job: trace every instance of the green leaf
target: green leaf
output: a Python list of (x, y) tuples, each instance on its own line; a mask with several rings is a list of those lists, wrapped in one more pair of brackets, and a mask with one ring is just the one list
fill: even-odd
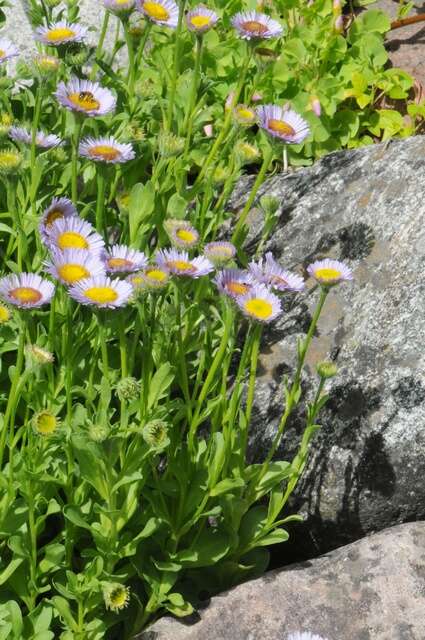
[(148, 398), (148, 407), (150, 410), (154, 408), (162, 398), (166, 395), (168, 390), (174, 379), (175, 375), (174, 370), (170, 363), (166, 362), (160, 366), (154, 375), (150, 383)]
[(213, 487), (210, 491), (210, 496), (214, 497), (231, 491), (237, 489), (239, 489), (245, 486), (245, 481), (241, 478), (228, 478), (221, 481)]
[(129, 202), (129, 213), (130, 243), (138, 245), (137, 244), (138, 231), (141, 224), (153, 213), (155, 206), (155, 190), (153, 182), (149, 181), (144, 184), (138, 183), (134, 185), (130, 193)]
[(227, 533), (218, 529), (216, 530), (211, 529), (202, 532), (198, 539), (187, 549), (181, 551), (173, 558), (184, 567), (203, 567), (212, 565), (216, 563), (228, 553), (230, 549), (230, 539)]
[(183, 219), (186, 217), (187, 209), (187, 201), (181, 196), (177, 192), (171, 196), (168, 202), (167, 207), (167, 216), (172, 218), (179, 219)]
[(0, 577), (0, 585), (5, 584), (10, 577), (21, 564), (25, 560), (22, 557), (12, 558), (7, 567), (1, 572)]
[(256, 541), (255, 544), (257, 546), (266, 546), (280, 543), (285, 542), (289, 539), (289, 535), (287, 531), (282, 528), (276, 528), (265, 536)]
[(67, 600), (60, 596), (52, 596), (54, 597), (50, 600), (59, 614), (66, 623), (69, 628), (74, 632), (78, 631), (78, 626), (72, 614), (70, 606)]

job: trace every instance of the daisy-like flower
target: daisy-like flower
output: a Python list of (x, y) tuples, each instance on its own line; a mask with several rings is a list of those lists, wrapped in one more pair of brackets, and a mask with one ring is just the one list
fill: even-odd
[(104, 0), (104, 4), (105, 8), (114, 13), (117, 14), (133, 11), (135, 4), (135, 0)]
[(243, 104), (238, 104), (234, 109), (234, 116), (237, 123), (246, 126), (251, 126), (256, 123), (257, 115), (255, 110)]
[(287, 144), (298, 144), (304, 141), (308, 137), (310, 131), (308, 123), (297, 113), (290, 109), (284, 109), (277, 105), (268, 104), (257, 108), (257, 114), (259, 122), (259, 126), (265, 130), (270, 135)]
[(79, 148), (79, 154), (94, 161), (103, 162), (110, 164), (124, 163), (135, 158), (135, 154), (131, 144), (124, 144), (120, 143), (111, 136), (96, 139), (89, 137), (81, 141)]
[[(57, 136), (53, 134), (47, 134), (39, 130), (36, 134), (35, 142), (37, 147), (47, 149), (56, 147), (62, 144), (62, 140)], [(12, 126), (9, 132), (9, 137), (16, 142), (23, 143), (29, 145), (32, 143), (32, 132), (23, 127)]]
[(193, 278), (197, 278), (211, 272), (214, 268), (210, 261), (203, 256), (200, 256), (190, 259), (187, 251), (178, 251), (175, 249), (165, 249), (157, 252), (156, 257), (156, 261), (159, 266), (168, 269), (172, 274), (180, 276), (187, 276)]
[(226, 264), (234, 258), (236, 254), (236, 249), (234, 245), (230, 242), (224, 241), (217, 241), (215, 242), (211, 242), (205, 245), (204, 250), (204, 254), (207, 259), (215, 266), (222, 266)]
[(0, 174), (7, 175), (17, 172), (20, 167), (23, 160), (22, 156), (16, 149), (10, 148), (7, 148), (0, 150)]
[(177, 27), (179, 15), (179, 10), (177, 4), (172, 0), (136, 0), (136, 8), (143, 13), (146, 18), (159, 25), (166, 26), (174, 29)]
[(188, 29), (198, 34), (204, 33), (214, 27), (218, 20), (218, 15), (213, 11), (202, 5), (199, 5), (186, 14), (186, 21)]
[(65, 21), (58, 21), (60, 22), (50, 24), (48, 27), (42, 26), (38, 27), (35, 32), (35, 38), (44, 44), (50, 46), (59, 46), (74, 43), (79, 43), (83, 42), (87, 35), (87, 29), (81, 25), (76, 23), (69, 23)]
[(78, 249), (87, 251), (98, 255), (104, 251), (104, 240), (96, 231), (91, 224), (77, 217), (69, 217), (55, 220), (51, 227), (48, 239), (48, 244), (51, 249), (55, 248), (61, 251), (68, 249)]
[(303, 278), (282, 268), (274, 259), (271, 252), (267, 252), (265, 258), (256, 262), (252, 261), (249, 265), (249, 271), (258, 282), (268, 285), (273, 289), (281, 291), (301, 291), (304, 287), (304, 282)]
[(25, 309), (32, 308), (37, 308), (49, 303), (54, 295), (55, 288), (54, 284), (44, 279), (40, 275), (33, 273), (22, 273), (18, 274), (11, 274), (0, 279), (0, 297), (5, 301), (17, 307)]
[(48, 75), (54, 73), (58, 70), (60, 63), (60, 59), (55, 56), (48, 55), (44, 54), (37, 54), (33, 60), (34, 64), (40, 73)]
[(241, 38), (249, 40), (252, 39), (268, 39), (278, 37), (283, 34), (282, 25), (265, 14), (254, 11), (249, 11), (247, 12), (238, 12), (231, 20), (232, 25), (238, 32)]
[(128, 605), (130, 597), (130, 589), (124, 585), (117, 583), (109, 583), (104, 586), (103, 591), (104, 600), (106, 608), (107, 608), (114, 612), (117, 612), (124, 608)]
[(60, 419), (51, 412), (47, 410), (43, 410), (34, 415), (33, 420), (33, 427), (36, 433), (43, 436), (49, 436), (56, 432), (60, 425)]
[(146, 267), (148, 261), (144, 253), (131, 248), (125, 245), (114, 245), (107, 251), (102, 254), (102, 260), (106, 271), (110, 273), (128, 273), (138, 271)]
[(260, 158), (260, 153), (257, 147), (243, 140), (239, 140), (235, 146), (235, 152), (240, 162), (244, 164), (248, 164), (255, 161)]
[(44, 211), (41, 218), (39, 226), (39, 231), (43, 242), (46, 244), (50, 235), (52, 225), (56, 220), (65, 218), (78, 217), (78, 213), (72, 202), (67, 198), (63, 197), (61, 198), (54, 198), (49, 206)]
[(308, 266), (307, 271), (311, 277), (312, 277), (323, 286), (332, 286), (344, 281), (351, 281), (353, 277), (351, 269), (343, 263), (337, 260), (326, 258), (327, 259), (317, 261)]
[(169, 219), (164, 222), (164, 227), (173, 245), (182, 249), (188, 249), (194, 247), (199, 241), (199, 233), (194, 227), (184, 220)]
[(0, 303), (0, 325), (6, 323), (10, 320), (11, 316), (10, 310), (4, 305)]
[(18, 56), (19, 52), (16, 46), (8, 40), (4, 38), (0, 38), (0, 64), (6, 61), (11, 58)]
[(247, 295), (254, 286), (254, 280), (251, 274), (247, 271), (236, 269), (224, 269), (218, 273), (214, 281), (220, 293), (224, 294), (236, 300), (238, 297)]
[(246, 295), (237, 297), (236, 301), (239, 307), (244, 314), (251, 319), (263, 323), (268, 323), (274, 320), (283, 311), (278, 297), (274, 294), (263, 284), (255, 284)]
[(69, 295), (79, 303), (85, 305), (92, 305), (101, 308), (109, 308), (113, 309), (126, 305), (133, 293), (133, 288), (129, 282), (124, 280), (119, 280), (118, 278), (112, 279), (105, 275), (101, 275), (85, 279), (77, 283), (69, 289)]
[(86, 251), (81, 249), (67, 249), (60, 251), (53, 249), (51, 259), (45, 263), (46, 271), (56, 279), (66, 286), (71, 286), (80, 281), (87, 278), (105, 274), (105, 266), (98, 255), (93, 255)]
[(161, 289), (167, 285), (170, 279), (170, 274), (169, 270), (157, 265), (151, 265), (140, 271), (131, 275), (127, 278), (136, 291), (153, 290)]
[(68, 83), (60, 82), (57, 88), (55, 95), (60, 104), (69, 110), (79, 112), (91, 117), (107, 115), (116, 109), (116, 99), (112, 93), (98, 83), (85, 79), (81, 80), (74, 76)]

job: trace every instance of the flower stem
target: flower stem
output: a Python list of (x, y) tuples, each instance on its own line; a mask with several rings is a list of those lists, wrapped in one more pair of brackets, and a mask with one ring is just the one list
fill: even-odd
[(171, 84), (167, 115), (165, 124), (165, 128), (168, 132), (171, 128), (173, 117), (176, 90), (181, 60), (181, 43), (182, 39), (181, 37), (182, 25), (186, 0), (180, 0), (179, 5), (179, 13), (178, 22), (175, 35), (175, 43), (174, 62), (171, 80)]
[(100, 35), (98, 43), (95, 54), (95, 62), (93, 65), (92, 70), (89, 78), (93, 81), (96, 76), (98, 66), (96, 60), (100, 59), (102, 52), (105, 39), (108, 27), (110, 12), (105, 10), (102, 26)]
[(74, 135), (72, 141), (72, 148), (71, 171), (71, 188), (72, 200), (75, 206), (77, 205), (78, 193), (78, 155), (79, 145), (83, 123), (82, 119), (78, 115), (75, 119), (75, 124)]
[(232, 238), (232, 243), (237, 244), (244, 226), (247, 217), (251, 209), (252, 205), (263, 182), (273, 156), (273, 147), (270, 145), (264, 156), (262, 165), (255, 181), (253, 187), (243, 210), (239, 217), (238, 221), (235, 226), (234, 232)]
[(100, 166), (97, 169), (97, 190), (96, 213), (96, 229), (99, 234), (103, 235), (105, 231), (104, 219), (105, 197), (105, 169)]
[(106, 338), (106, 333), (105, 328), (104, 319), (99, 313), (99, 337), (101, 350), (102, 360), (102, 364), (103, 376), (109, 381), (109, 363), (107, 347)]
[(128, 71), (127, 79), (128, 91), (128, 97), (129, 107), (130, 113), (133, 113), (134, 107), (134, 92), (136, 73), (135, 55), (134, 46), (131, 34), (129, 30), (129, 25), (128, 21), (123, 23), (124, 33), (127, 47), (129, 64)]
[(259, 325), (255, 327), (253, 335), (253, 341), (251, 353), (250, 370), (248, 387), (246, 403), (244, 427), (241, 436), (241, 464), (245, 464), (245, 454), (247, 445), (248, 431), (251, 418), (253, 404), (255, 393), (255, 388), (257, 380), (256, 376), (262, 331), (262, 325)]
[(190, 146), (192, 134), (194, 115), (194, 111), (199, 85), (201, 65), (202, 55), (202, 47), (203, 41), (202, 37), (196, 37), (196, 48), (195, 65), (190, 97), (183, 127), (186, 137), (183, 160), (186, 161)]
[(36, 93), (34, 113), (31, 134), (31, 145), (30, 160), (31, 178), (30, 195), (32, 215), (36, 217), (36, 208), (37, 186), (36, 182), (37, 178), (36, 165), (36, 142), (37, 132), (40, 120), (42, 103), (42, 96), (41, 87), (39, 86)]

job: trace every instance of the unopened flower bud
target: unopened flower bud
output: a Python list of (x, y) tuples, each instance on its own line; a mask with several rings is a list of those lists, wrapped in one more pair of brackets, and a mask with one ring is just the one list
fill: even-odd
[(279, 208), (280, 203), (278, 198), (273, 196), (265, 195), (260, 198), (260, 203), (261, 207), (266, 215), (270, 216), (274, 215)]
[(311, 96), (310, 101), (310, 105), (311, 109), (316, 116), (319, 117), (321, 116), (321, 105), (319, 100), (317, 96)]
[(109, 435), (109, 429), (105, 425), (95, 424), (91, 423), (89, 426), (88, 433), (90, 439), (95, 442), (100, 443), (107, 439)]
[(53, 353), (34, 344), (26, 346), (26, 355), (31, 364), (42, 365), (46, 364), (50, 364), (54, 362), (54, 357)]
[(336, 33), (342, 33), (344, 29), (344, 19), (342, 15), (339, 15), (335, 20), (334, 25), (334, 29)]
[(324, 379), (328, 379), (332, 378), (336, 376), (338, 371), (337, 366), (334, 362), (330, 361), (324, 361), (318, 363), (316, 367), (317, 372), (320, 377)]
[(166, 447), (169, 443), (168, 430), (168, 424), (161, 420), (152, 420), (143, 427), (142, 434), (143, 438), (147, 444), (156, 449), (162, 449)]
[(121, 401), (130, 401), (135, 399), (139, 396), (140, 392), (140, 385), (138, 381), (133, 377), (129, 377), (121, 379), (117, 384), (116, 390), (118, 397)]
[(218, 166), (215, 170), (212, 177), (214, 185), (218, 186), (222, 184), (226, 181), (230, 174), (228, 169), (223, 167)]
[(203, 128), (205, 135), (209, 138), (213, 136), (213, 126), (212, 124), (208, 124), (203, 127)]
[(337, 16), (341, 15), (342, 11), (342, 4), (341, 0), (333, 0), (333, 6), (332, 4), (333, 13), (336, 17)]
[(185, 141), (184, 139), (173, 134), (162, 132), (157, 137), (158, 150), (161, 156), (166, 158), (176, 156), (180, 154), (184, 150)]

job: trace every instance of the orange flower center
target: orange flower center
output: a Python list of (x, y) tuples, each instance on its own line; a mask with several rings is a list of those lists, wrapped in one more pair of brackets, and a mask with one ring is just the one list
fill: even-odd
[(84, 92), (70, 94), (68, 97), (73, 104), (78, 107), (85, 111), (89, 111), (96, 110), (100, 107), (99, 101), (95, 99), (94, 95), (88, 91), (82, 91)]
[(118, 269), (123, 268), (123, 269), (128, 268), (132, 268), (134, 264), (132, 261), (122, 258), (117, 257), (115, 258), (109, 258), (108, 261), (108, 266), (113, 269), (118, 268)]
[(243, 23), (242, 24), (242, 28), (250, 33), (254, 34), (258, 34), (262, 35), (268, 31), (268, 27), (260, 22), (258, 21), (247, 21)]
[(226, 286), (229, 292), (230, 292), (237, 295), (242, 295), (247, 294), (250, 288), (249, 285), (237, 282), (229, 282)]
[(118, 158), (122, 154), (119, 150), (111, 146), (107, 145), (97, 145), (89, 148), (89, 153), (90, 157), (94, 157), (99, 156), (106, 161), (112, 161)]
[(189, 273), (194, 273), (196, 272), (196, 268), (189, 262), (188, 262), (181, 260), (171, 260), (166, 263), (167, 265), (170, 269), (174, 269), (178, 271)]
[(38, 302), (42, 299), (42, 294), (38, 290), (31, 287), (18, 287), (10, 291), (10, 296), (22, 304), (26, 304), (30, 305)]
[(267, 125), (268, 128), (282, 136), (292, 136), (296, 133), (292, 126), (285, 122), (281, 120), (275, 119), (269, 119)]

